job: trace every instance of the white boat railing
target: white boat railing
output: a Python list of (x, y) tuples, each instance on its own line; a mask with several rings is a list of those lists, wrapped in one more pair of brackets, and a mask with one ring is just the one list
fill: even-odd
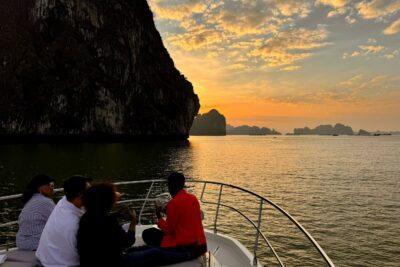
[[(317, 242), (305, 228), (291, 215), (275, 203), (249, 190), (233, 185), (214, 181), (194, 180), (187, 180), (185, 185), (194, 187), (198, 196), (203, 206), (209, 206), (215, 208), (215, 214), (211, 223), (214, 233), (218, 234), (219, 228), (221, 221), (220, 216), (220, 209), (223, 208), (236, 213), (246, 220), (255, 231), (255, 239), (253, 245), (249, 248), (253, 253), (253, 265), (256, 266), (260, 263), (265, 266), (271, 263), (265, 262), (258, 256), (260, 240), (264, 241), (264, 243), (271, 252), (276, 261), (279, 266), (285, 266), (281, 256), (277, 252), (265, 233), (262, 230), (262, 225), (269, 221), (262, 216), (266, 210), (266, 204), (273, 208), (289, 220), (306, 238), (316, 250), (321, 258), (321, 261), (325, 262), (326, 266), (335, 266), (333, 262)], [(116, 182), (115, 184), (121, 187), (133, 185), (150, 184), (146, 192), (142, 191), (138, 194), (142, 197), (137, 197), (138, 191), (134, 198), (130, 198), (119, 201), (118, 204), (138, 203), (142, 203), (138, 217), (138, 223), (142, 224), (143, 218), (146, 208), (153, 207), (153, 202), (157, 193), (165, 192), (166, 188), (166, 180), (140, 180), (136, 181)], [(257, 210), (256, 219), (252, 220), (249, 215), (245, 215), (247, 210), (242, 210), (234, 203), (227, 203), (230, 201), (223, 201), (224, 193), (224, 189), (234, 190), (256, 198), (259, 202)], [(0, 197), (0, 202), (21, 198), (21, 194), (16, 195)], [(0, 223), (0, 230), (5, 227), (9, 227), (17, 224), (17, 220)], [(129, 195), (133, 188), (129, 190), (120, 190)], [(207, 193), (212, 194), (210, 199), (206, 197)], [(63, 189), (56, 189), (57, 193)], [(195, 186), (200, 184), (200, 188)], [(200, 194), (197, 189), (200, 189)], [(7, 244), (5, 247), (8, 248)], [(209, 189), (211, 187), (215, 188)]]

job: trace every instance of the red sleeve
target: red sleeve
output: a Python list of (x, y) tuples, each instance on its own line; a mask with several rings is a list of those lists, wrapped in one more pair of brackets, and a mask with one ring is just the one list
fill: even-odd
[(178, 209), (174, 201), (170, 201), (168, 204), (167, 209), (167, 217), (166, 219), (162, 218), (159, 219), (158, 224), (159, 228), (167, 235), (172, 235), (175, 233), (177, 225), (178, 219)]

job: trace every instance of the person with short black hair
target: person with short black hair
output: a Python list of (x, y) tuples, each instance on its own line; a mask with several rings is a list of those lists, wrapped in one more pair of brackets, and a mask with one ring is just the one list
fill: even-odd
[(111, 209), (116, 204), (118, 191), (117, 193), (115, 186), (111, 183), (99, 183), (91, 186), (83, 195), (83, 202), (86, 212), (81, 218), (77, 237), (77, 244), (81, 267), (91, 267), (93, 266), (100, 267), (121, 266), (121, 262), (123, 250), (134, 244), (135, 240), (136, 215), (132, 209), (126, 219), (130, 219), (130, 225), (127, 232), (119, 225), (116, 216), (110, 214)]
[[(79, 175), (75, 175), (68, 178), (68, 179), (64, 181), (64, 185), (63, 187), (65, 196), (68, 201), (72, 202), (77, 200), (81, 201), (82, 199), (83, 192), (89, 187), (91, 182), (93, 180), (89, 178), (84, 176)], [(82, 206), (81, 202), (78, 206)]]
[(154, 266), (172, 264), (187, 261), (199, 257), (207, 251), (207, 246), (201, 216), (200, 204), (197, 198), (184, 190), (185, 178), (183, 174), (174, 172), (168, 178), (168, 189), (172, 199), (168, 202), (166, 210), (166, 219), (162, 217), (160, 207), (156, 207), (156, 213), (158, 220), (158, 228), (151, 228), (143, 231), (142, 236), (145, 243), (152, 247), (146, 250), (127, 255), (125, 259), (125, 266)]
[(32, 251), (37, 249), (43, 229), (51, 213), (55, 206), (54, 202), (51, 198), (54, 192), (54, 185), (55, 179), (45, 174), (38, 174), (32, 178), (23, 194), (22, 199), (24, 206), (18, 218), (19, 229), (16, 236), (16, 244), (19, 249)]
[(79, 266), (79, 256), (77, 250), (77, 242), (76, 237), (79, 225), (79, 220), (84, 213), (82, 197), (85, 190), (90, 187), (91, 179), (84, 176), (80, 176), (76, 175), (69, 178), (64, 182), (64, 190), (65, 196), (58, 202), (50, 216), (44, 228), (40, 239), (38, 248), (36, 252), (36, 256), (44, 267), (70, 267)]

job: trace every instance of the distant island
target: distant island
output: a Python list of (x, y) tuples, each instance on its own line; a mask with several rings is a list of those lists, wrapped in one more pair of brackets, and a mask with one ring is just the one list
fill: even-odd
[(353, 129), (349, 126), (346, 126), (340, 123), (338, 123), (334, 125), (336, 126), (328, 125), (320, 125), (313, 129), (308, 128), (310, 127), (300, 128), (295, 128), (293, 132), (294, 135), (354, 135)]
[(190, 135), (218, 136), (233, 135), (278, 135), (282, 134), (273, 129), (270, 129), (265, 127), (261, 127), (244, 125), (236, 127), (226, 124), (225, 116), (220, 113), (215, 109), (213, 109), (208, 112), (203, 114), (198, 114), (195, 118), (192, 126), (190, 131)]
[(281, 135), (281, 133), (276, 131), (275, 129), (271, 129), (264, 127), (261, 128), (256, 126), (252, 126), (244, 125), (236, 127), (232, 126), (228, 124), (226, 127), (226, 134), (229, 135)]
[(190, 135), (196, 135), (217, 136), (226, 136), (226, 121), (225, 116), (219, 113), (216, 109), (213, 109), (208, 112), (203, 114), (198, 114), (194, 119), (192, 126), (190, 130)]
[[(281, 135), (281, 133), (275, 130), (266, 127), (250, 126), (248, 125), (234, 126), (227, 124), (225, 116), (215, 109), (211, 109), (209, 112), (197, 115), (194, 119), (193, 124), (190, 130), (190, 135), (211, 136), (240, 135)], [(320, 125), (312, 129), (308, 127), (294, 129), (293, 133), (287, 133), (287, 135), (333, 135), (331, 136), (346, 135), (371, 136), (391, 135), (400, 134), (400, 132), (368, 131), (360, 128), (358, 132), (353, 131), (352, 127), (337, 122), (335, 125), (326, 124)]]
[(363, 129), (361, 129), (357, 132), (353, 131), (352, 127), (339, 123), (338, 123), (333, 126), (331, 125), (320, 125), (313, 129), (308, 128), (310, 127), (299, 128), (295, 128), (293, 132), (294, 133), (287, 133), (287, 135), (334, 135), (332, 136), (341, 135), (350, 135), (369, 136), (392, 135), (400, 134), (400, 132), (384, 132), (380, 131), (370, 132)]

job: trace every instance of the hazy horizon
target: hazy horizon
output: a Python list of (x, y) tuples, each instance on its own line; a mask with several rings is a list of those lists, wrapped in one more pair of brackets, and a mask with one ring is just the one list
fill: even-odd
[(200, 114), (215, 108), (226, 116), (228, 122), (235, 126), (244, 124), (262, 126), (288, 132), (299, 127), (312, 127), (339, 122), (357, 129), (389, 131), (399, 131), (400, 69), (400, 0), (355, 0), (289, 0), (285, 1), (269, 0), (148, 0), (154, 15), (156, 25), (176, 66), (192, 83), (201, 103)]

